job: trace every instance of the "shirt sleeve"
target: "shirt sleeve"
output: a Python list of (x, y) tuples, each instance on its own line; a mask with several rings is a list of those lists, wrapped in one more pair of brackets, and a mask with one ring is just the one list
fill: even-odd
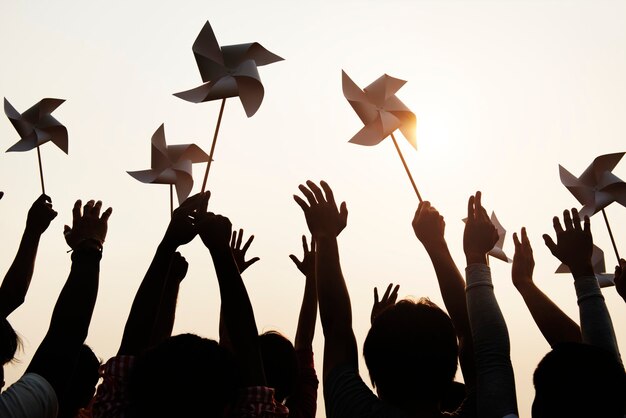
[(92, 408), (94, 418), (123, 418), (126, 416), (129, 403), (128, 394), (128, 389), (129, 377), (133, 367), (135, 359), (134, 356), (118, 356), (112, 358), (101, 367), (99, 372), (103, 380), (97, 391), (95, 398), (93, 399)]
[(575, 277), (574, 283), (576, 291), (580, 315), (581, 330), (583, 341), (588, 344), (603, 348), (614, 354), (621, 364), (621, 359), (615, 334), (609, 312), (599, 286), (598, 282), (594, 276)]
[(53, 388), (45, 378), (34, 373), (27, 373), (0, 395), (0, 417), (23, 418), (56, 418), (58, 413), (58, 402), (56, 394)]
[(283, 405), (275, 401), (274, 396), (274, 389), (262, 386), (246, 387), (240, 395), (232, 416), (239, 418), (287, 418), (289, 415), (289, 410)]
[(486, 264), (472, 264), (466, 267), (467, 282), (466, 293), (469, 321), (471, 325), (477, 371), (477, 390), (478, 416), (488, 418), (499, 418), (511, 416), (517, 417), (517, 407), (515, 385), (513, 370), (510, 358), (510, 343), (506, 323), (497, 302), (493, 288), (490, 269)]
[(314, 357), (313, 352), (309, 349), (296, 350), (296, 354), (298, 359), (299, 371), (298, 380), (294, 392), (286, 401), (286, 405), (289, 410), (289, 414), (290, 418), (315, 418), (317, 407), (317, 394), (319, 382), (314, 365)]

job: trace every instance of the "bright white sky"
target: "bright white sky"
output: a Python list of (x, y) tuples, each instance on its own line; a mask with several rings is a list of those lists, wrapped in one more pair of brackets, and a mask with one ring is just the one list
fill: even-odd
[[(151, 134), (164, 122), (169, 144), (195, 142), (208, 151), (220, 103), (190, 104), (171, 95), (198, 85), (200, 78), (190, 47), (205, 21), (209, 19), (221, 45), (258, 41), (286, 60), (260, 69), (267, 94), (257, 115), (247, 120), (238, 99), (228, 100), (209, 184), (213, 194), (210, 207), (257, 236), (249, 255), (262, 257), (245, 275), (260, 330), (278, 329), (293, 338), (304, 282), (287, 255), (301, 255), (300, 236), (307, 228), (292, 195), (302, 181), (326, 179), (350, 210), (348, 227), (340, 237), (343, 268), (351, 295), (357, 340), (361, 346), (368, 328), (373, 286), (401, 283), (401, 295), (427, 296), (442, 304), (431, 263), (409, 226), (418, 203), (390, 141), (370, 149), (346, 143), (363, 126), (341, 94), (341, 68), (363, 87), (384, 73), (409, 81), (397, 94), (417, 115), (418, 153), (398, 137), (420, 190), (446, 217), (448, 242), (459, 267), (464, 267), (461, 239), (467, 196), (482, 189), (486, 208), (495, 210), (508, 233), (505, 249), (513, 257), (511, 233), (526, 225), (535, 250), (537, 283), (571, 316), (577, 319), (577, 307), (571, 277), (553, 274), (558, 264), (545, 247), (540, 234), (551, 231), (551, 217), (578, 203), (559, 182), (558, 163), (578, 176), (598, 154), (623, 151), (626, 132), (626, 3), (618, 1), (357, 1), (290, 2), (286, 1), (204, 2), (109, 1), (105, 4), (78, 1), (18, 2), (4, 0), (0, 12), (0, 92), (21, 112), (45, 96), (68, 99), (54, 114), (68, 128), (70, 137), (69, 157), (51, 144), (42, 147), (46, 187), (59, 214), (41, 242), (33, 283), (25, 304), (9, 318), (26, 342), (20, 363), (6, 368), (8, 384), (22, 373), (46, 330), (53, 305), (69, 271), (69, 259), (61, 232), (75, 199), (97, 198), (114, 207), (102, 265), (101, 287), (88, 342), (104, 361), (116, 352), (132, 299), (169, 220), (168, 186), (140, 184), (124, 171), (149, 168)], [(532, 371), (549, 348), (510, 281), (510, 266), (495, 259), (492, 266), (497, 295), (510, 330), (521, 416), (529, 416), (533, 396)], [(35, 152), (3, 154), (0, 160), (2, 234), (0, 272), (8, 269), (18, 245), (28, 207), (40, 193)], [(181, 290), (175, 331), (217, 337), (218, 294), (210, 257), (198, 239), (181, 250), (191, 265)], [(595, 242), (604, 250), (610, 272), (615, 262), (605, 225), (599, 215), (592, 219)], [(614, 204), (607, 210), (619, 247), (626, 253), (624, 209)], [(610, 287), (604, 293), (614, 319), (626, 318), (626, 306)], [(7, 119), (0, 123), (0, 136), (5, 150), (19, 138)], [(314, 344), (321, 370), (322, 334), (320, 327)], [(616, 321), (618, 339), (626, 345), (626, 327)], [(204, 167), (197, 165), (195, 175), (197, 192)], [(626, 177), (623, 164), (614, 173)]]

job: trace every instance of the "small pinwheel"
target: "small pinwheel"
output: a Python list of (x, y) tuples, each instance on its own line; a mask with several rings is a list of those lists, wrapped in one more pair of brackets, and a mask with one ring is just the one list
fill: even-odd
[(21, 138), (18, 142), (9, 148), (6, 152), (19, 151), (28, 151), (37, 148), (42, 193), (45, 193), (41, 156), (39, 146), (47, 142), (51, 141), (67, 154), (68, 152), (68, 133), (66, 128), (50, 114), (65, 101), (61, 99), (45, 98), (21, 114), (4, 98), (4, 109), (5, 113)]
[(422, 199), (394, 136), (393, 132), (399, 129), (413, 148), (417, 149), (415, 134), (416, 116), (394, 95), (407, 81), (394, 78), (385, 74), (363, 89), (357, 86), (343, 70), (342, 72), (342, 87), (344, 95), (365, 126), (351, 138), (349, 142), (361, 145), (371, 146), (376, 145), (383, 141), (386, 137), (391, 136), (393, 142), (420, 202)]
[[(498, 240), (493, 249), (488, 252), (488, 255), (508, 263), (512, 261), (504, 252), (503, 247), (506, 235), (506, 231), (497, 218), (494, 211), (492, 213), (490, 219), (492, 223), (496, 228), (498, 235)], [(467, 223), (467, 218), (463, 218), (463, 222)]]
[(171, 211), (173, 211), (173, 196), (172, 189), (175, 185), (179, 204), (183, 202), (189, 195), (193, 187), (192, 164), (196, 163), (209, 162), (209, 157), (201, 148), (194, 144), (172, 145), (167, 145), (164, 130), (164, 123), (154, 133), (151, 140), (151, 169), (138, 171), (129, 171), (128, 174), (140, 181), (144, 183), (165, 184), (170, 184), (170, 201)]
[(591, 216), (600, 211), (602, 212), (619, 263), (620, 258), (617, 249), (609, 223), (606, 215), (605, 208), (613, 202), (617, 202), (626, 207), (626, 184), (611, 172), (622, 158), (625, 153), (624, 152), (602, 155), (596, 158), (580, 177), (576, 177), (559, 164), (559, 171), (561, 182), (574, 196), (583, 206), (580, 212), (581, 218), (585, 216)]
[(580, 217), (591, 216), (603, 209), (613, 202), (617, 202), (626, 207), (626, 184), (611, 172), (623, 157), (624, 153), (621, 153), (608, 154), (597, 157), (578, 179), (563, 167), (559, 165), (560, 178), (563, 184), (576, 198), (583, 206), (580, 212)]
[[(598, 281), (601, 287), (606, 287), (614, 285), (614, 275), (606, 273), (605, 261), (604, 254), (603, 250), (595, 245), (593, 246), (592, 261), (593, 270)], [(554, 273), (570, 273), (570, 270), (568, 266), (564, 264), (561, 264)]]
[(193, 89), (173, 94), (185, 100), (196, 103), (222, 99), (221, 105), (212, 143), (209, 162), (206, 169), (201, 191), (205, 190), (207, 180), (222, 119), (226, 98), (238, 96), (248, 117), (254, 116), (263, 101), (264, 89), (257, 67), (283, 60), (284, 59), (270, 52), (258, 43), (237, 44), (220, 47), (208, 20), (193, 44), (192, 49), (204, 84)]

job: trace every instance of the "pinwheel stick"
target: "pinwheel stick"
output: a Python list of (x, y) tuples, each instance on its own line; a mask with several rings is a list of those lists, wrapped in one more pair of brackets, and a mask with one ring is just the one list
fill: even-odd
[(617, 249), (613, 234), (610, 226), (608, 220), (608, 218), (604, 209), (602, 209), (602, 213), (608, 230), (609, 234), (617, 260), (618, 265), (620, 265), (620, 256)]
[(226, 101), (225, 97), (222, 101), (219, 114), (212, 144), (210, 151), (209, 158), (207, 165), (203, 182), (201, 192), (205, 192), (209, 172), (213, 158), (214, 152), (219, 131), (223, 114)]
[(413, 178), (408, 167), (399, 147), (399, 146), (393, 134), (394, 133), (391, 133), (391, 137), (400, 158), (412, 185), (420, 203), (423, 201), (421, 196), (417, 188)]
[(39, 169), (40, 179), (41, 182), (42, 194), (45, 194), (45, 190), (43, 174), (42, 163), (40, 149), (38, 145), (37, 147), (37, 152)]
[(174, 205), (173, 202), (173, 186), (174, 185), (170, 184), (170, 214), (172, 218), (173, 216)]

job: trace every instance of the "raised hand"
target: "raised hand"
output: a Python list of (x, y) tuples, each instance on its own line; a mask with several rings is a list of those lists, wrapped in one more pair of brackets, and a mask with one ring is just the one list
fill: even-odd
[(179, 252), (175, 252), (172, 257), (170, 264), (169, 277), (179, 283), (184, 279), (187, 273), (188, 269), (188, 263), (184, 257)]
[(106, 238), (107, 228), (107, 222), (112, 212), (110, 206), (100, 217), (100, 213), (102, 206), (102, 202), (91, 200), (81, 210), (82, 200), (77, 200), (74, 205), (73, 212), (73, 223), (71, 228), (67, 225), (65, 225), (64, 235), (67, 243), (72, 249), (76, 249), (80, 245), (84, 243), (96, 245), (100, 250)]
[(299, 260), (294, 254), (289, 255), (290, 258), (296, 266), (301, 272), (306, 277), (315, 276), (315, 260), (316, 246), (315, 242), (311, 236), (310, 251), (307, 242), (307, 240), (305, 235), (302, 236), (303, 254), (303, 259)]
[(519, 239), (517, 233), (512, 234), (515, 247), (515, 254), (513, 259), (512, 272), (512, 280), (515, 287), (519, 290), (527, 286), (532, 284), (533, 271), (535, 265), (532, 248), (527, 236), (526, 230), (523, 226), (521, 230), (521, 242)]
[(371, 317), (371, 323), (373, 323), (376, 317), (386, 309), (390, 306), (394, 305), (397, 300), (399, 288), (400, 285), (396, 285), (392, 292), (393, 283), (390, 283), (387, 288), (380, 302), (377, 287), (374, 288), (374, 303), (372, 308)]
[(229, 248), (229, 242), (232, 232), (232, 225), (229, 219), (223, 216), (209, 212), (201, 216), (198, 226), (198, 233), (206, 247), (210, 250), (224, 245)]
[(240, 274), (244, 272), (250, 266), (260, 260), (260, 257), (255, 257), (249, 260), (245, 261), (246, 253), (254, 239), (254, 235), (251, 235), (243, 246), (241, 247), (242, 242), (244, 233), (243, 229), (239, 229), (239, 232), (233, 230), (231, 238), (230, 246), (233, 256), (238, 268)]
[(41, 235), (49, 226), (52, 220), (57, 216), (57, 212), (53, 210), (50, 197), (42, 193), (35, 201), (29, 210), (28, 213), (26, 225), (26, 229)]
[(567, 265), (574, 276), (588, 275), (593, 276), (594, 274), (592, 264), (593, 241), (590, 226), (589, 216), (585, 216), (584, 221), (584, 227), (581, 227), (581, 220), (578, 212), (575, 208), (571, 210), (571, 217), (569, 211), (565, 210), (563, 213), (564, 230), (561, 225), (558, 217), (553, 217), (553, 223), (557, 240), (556, 244), (548, 234), (543, 235), (546, 246), (550, 249), (551, 253), (562, 262)]
[(307, 181), (305, 186), (300, 184), (299, 189), (308, 201), (308, 205), (301, 197), (294, 195), (294, 199), (304, 212), (307, 224), (314, 239), (329, 237), (333, 238), (337, 237), (347, 224), (347, 217), (348, 213), (346, 203), (342, 201), (339, 211), (335, 202), (333, 192), (326, 182), (322, 181), (319, 183), (324, 192), (312, 181)]
[(412, 224), (416, 236), (426, 248), (441, 244), (445, 244), (444, 236), (445, 222), (443, 218), (435, 208), (427, 201), (422, 201), (419, 205), (416, 211)]
[(626, 260), (620, 258), (620, 265), (616, 267), (615, 272), (615, 276), (614, 281), (616, 289), (618, 293), (626, 303)]
[(476, 263), (481, 264), (488, 264), (487, 259), (487, 253), (494, 247), (498, 240), (498, 235), (497, 230), (491, 222), (486, 210), (481, 204), (481, 192), (477, 191), (475, 196), (470, 196), (468, 203), (467, 221), (465, 227), (463, 241), (464, 250), (468, 265)]
[(196, 236), (198, 219), (206, 210), (211, 193), (207, 191), (190, 197), (183, 202), (173, 213), (168, 228), (162, 241), (175, 247), (187, 244)]

